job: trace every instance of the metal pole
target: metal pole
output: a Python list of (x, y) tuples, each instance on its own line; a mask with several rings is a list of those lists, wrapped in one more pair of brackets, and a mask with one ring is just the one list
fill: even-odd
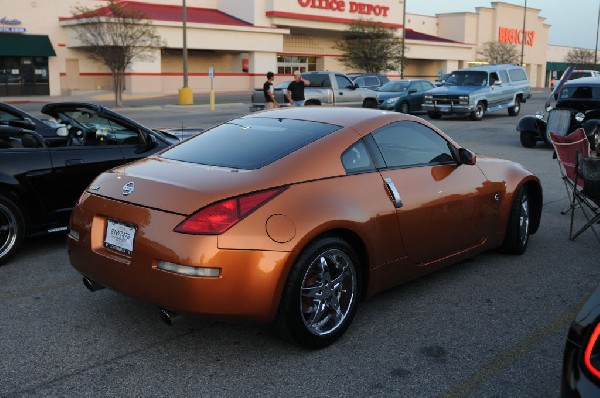
[(594, 56), (594, 63), (595, 65), (597, 64), (597, 60), (598, 42), (598, 36), (600, 28), (600, 1), (599, 3), (598, 20), (597, 27), (596, 42)]
[(527, 2), (527, 0), (525, 0), (524, 7), (523, 23), (522, 34), (522, 38), (521, 61), (520, 63), (523, 67), (524, 63), (524, 48), (526, 40), (526, 35), (525, 31), (526, 25)]
[(401, 63), (401, 79), (404, 79), (405, 59), (405, 52), (406, 30), (406, 4), (407, 0), (403, 0), (403, 34), (402, 43), (401, 58), (402, 56)]
[(183, 0), (182, 14), (183, 26), (183, 87), (186, 88), (188, 87), (188, 61), (187, 40), (187, 34), (186, 30), (187, 26), (186, 0)]

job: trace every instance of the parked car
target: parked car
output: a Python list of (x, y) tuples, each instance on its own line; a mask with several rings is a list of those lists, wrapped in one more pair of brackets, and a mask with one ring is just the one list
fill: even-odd
[(520, 66), (509, 64), (500, 65), (488, 65), (468, 68), (452, 72), (452, 73), (443, 86), (435, 88), (425, 95), (423, 108), (431, 119), (438, 119), (445, 115), (468, 115), (473, 120), (481, 120), (485, 113), (506, 109), (509, 115), (514, 116), (519, 115), (521, 104), (531, 97), (530, 83), (524, 69)]
[(569, 329), (563, 359), (563, 364), (561, 382), (561, 398), (594, 398), (600, 396), (600, 290), (599, 287), (589, 298), (575, 318)]
[(380, 74), (368, 73), (350, 73), (346, 75), (359, 87), (375, 90), (380, 87), (384, 84), (390, 81), (388, 77), (384, 75)]
[(20, 109), (9, 104), (0, 102), (0, 125), (11, 126), (35, 131), (44, 138), (47, 145), (51, 146), (55, 143), (59, 146), (64, 140), (65, 132), (66, 128), (64, 124), (57, 123), (56, 121), (45, 119), (39, 119), (21, 109)]
[(424, 96), (427, 91), (435, 87), (432, 83), (426, 80), (398, 80), (388, 82), (379, 88), (377, 93), (378, 109), (391, 110), (403, 113), (410, 113), (422, 110), (422, 105), (424, 100)]
[[(310, 85), (305, 87), (305, 105), (310, 106), (320, 105), (335, 106), (366, 107), (373, 108), (377, 108), (376, 91), (365, 88), (358, 87), (345, 75), (337, 72), (319, 71), (302, 73), (302, 78), (309, 81)], [(251, 111), (265, 109), (265, 100), (261, 88), (259, 93), (255, 90), (252, 97)]]
[[(566, 77), (566, 80), (573, 80), (586, 77), (593, 77), (600, 78), (600, 72), (593, 70), (588, 70), (574, 69), (573, 67), (569, 67), (563, 74), (561, 80)], [(558, 91), (554, 91), (554, 99), (557, 100), (558, 98)]]
[(477, 158), (434, 126), (414, 116), (376, 110), (327, 107), (281, 108), (247, 115), (215, 127), (165, 151), (129, 165), (103, 173), (91, 184), (72, 213), (68, 243), (69, 261), (84, 277), (84, 282), (91, 291), (106, 287), (153, 303), (160, 308), (166, 322), (178, 313), (221, 315), (265, 323), (273, 322), (284, 337), (309, 347), (323, 347), (333, 342), (347, 330), (360, 300), (405, 281), (500, 246), (508, 253), (522, 254), (539, 225), (543, 200), (539, 179), (516, 163), (485, 157)]
[(138, 159), (165, 148), (193, 133), (187, 130), (181, 133), (151, 130), (99, 105), (74, 103), (57, 103), (44, 106), (42, 112), (56, 119), (62, 127), (56, 131), (56, 137), (45, 136), (36, 131), (10, 125), (0, 125), (0, 264), (5, 263), (19, 248), (25, 237), (63, 231), (67, 230), (70, 213), (80, 195), (96, 176), (107, 169)]
[(553, 108), (549, 99), (546, 105), (545, 112), (541, 111), (534, 115), (529, 115), (520, 119), (516, 128), (520, 135), (520, 141), (523, 147), (530, 148), (534, 147), (538, 141), (550, 143), (549, 131), (559, 135), (566, 135), (574, 131), (579, 127), (583, 127), (593, 149), (599, 141), (598, 137), (600, 130), (600, 78), (588, 77), (566, 81), (562, 87), (558, 86), (555, 92), (559, 92), (558, 100)]

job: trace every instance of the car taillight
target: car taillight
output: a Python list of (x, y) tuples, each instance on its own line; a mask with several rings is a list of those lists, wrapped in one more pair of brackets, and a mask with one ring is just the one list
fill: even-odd
[(217, 235), (223, 233), (264, 204), (283, 192), (287, 188), (277, 188), (250, 194), (237, 197), (214, 203), (204, 208), (193, 214), (177, 226), (173, 231), (188, 234)]
[(600, 343), (598, 339), (600, 335), (600, 322), (595, 327), (585, 347), (584, 356), (584, 363), (587, 370), (594, 376), (598, 379), (600, 379)]

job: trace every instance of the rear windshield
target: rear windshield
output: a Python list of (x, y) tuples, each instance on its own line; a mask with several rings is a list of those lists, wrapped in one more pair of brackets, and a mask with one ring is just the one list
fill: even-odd
[(591, 99), (600, 100), (600, 86), (564, 86), (560, 93), (560, 100), (569, 99)]
[(337, 130), (342, 126), (317, 122), (289, 119), (277, 119), (254, 117), (236, 119), (224, 124), (220, 125), (162, 153), (161, 157), (178, 161), (238, 169), (257, 169), (267, 165)]

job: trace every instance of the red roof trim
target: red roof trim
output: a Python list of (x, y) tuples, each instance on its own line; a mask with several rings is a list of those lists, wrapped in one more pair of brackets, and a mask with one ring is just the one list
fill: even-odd
[[(188, 23), (199, 23), (223, 25), (252, 27), (253, 25), (247, 22), (215, 9), (192, 7), (186, 7), (186, 18)], [(183, 22), (182, 12), (184, 7), (177, 5), (167, 5), (128, 1), (120, 1), (123, 6), (133, 8), (148, 16), (148, 19), (159, 21)], [(81, 19), (86, 18), (86, 14), (81, 14), (71, 17), (59, 17), (60, 21)], [(108, 7), (102, 7), (98, 9), (101, 16), (109, 16), (109, 11)]]
[[(306, 20), (323, 22), (342, 23), (346, 24), (351, 23), (357, 22), (357, 20), (346, 18), (338, 18), (313, 15), (295, 13), (275, 11), (268, 11), (265, 16), (272, 17), (280, 17), (285, 18)], [(383, 25), (388, 27), (395, 28), (402, 28), (403, 25), (399, 24), (387, 23), (383, 23)]]
[(435, 36), (420, 32), (414, 31), (413, 29), (407, 28), (406, 31), (406, 40), (413, 40), (426, 41), (446, 43), (450, 43), (463, 44), (456, 41)]

